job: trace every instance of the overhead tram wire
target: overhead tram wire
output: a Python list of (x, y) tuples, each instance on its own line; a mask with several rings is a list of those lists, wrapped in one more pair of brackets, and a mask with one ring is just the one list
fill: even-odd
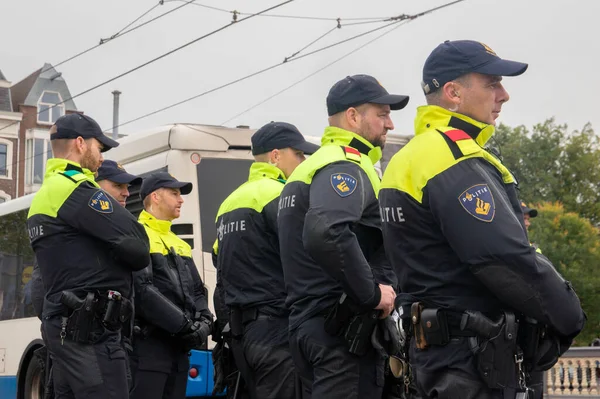
[[(315, 54), (336, 46), (391, 26), (395, 24), (403, 25), (402, 21), (406, 23), (417, 18), (441, 9), (466, 0), (457, 0), (450, 3), (424, 11), (418, 14), (405, 16), (403, 19), (397, 19), (393, 22), (384, 26), (373, 29), (316, 50), (293, 59), (287, 62), (292, 62)], [(227, 87), (242, 81), (276, 68), (285, 64), (285, 62), (282, 62), (235, 80), (228, 83), (204, 92), (184, 100), (170, 105), (125, 122), (104, 131), (106, 133), (112, 129), (126, 125), (156, 114), (184, 103)], [(379, 36), (357, 48), (357, 50), (362, 48), (379, 38)], [(44, 154), (38, 154), (33, 156), (24, 158), (23, 161), (24, 162)], [(387, 34), (399, 27), (398, 26), (385, 32), (382, 36)], [(13, 162), (12, 167), (21, 161)]]
[(132, 28), (128, 29), (127, 28), (147, 14), (162, 3), (160, 2), (154, 6), (139, 17), (115, 34), (106, 39), (100, 39), (99, 43), (68, 58), (53, 65), (55, 67), (57, 67), (73, 60), (89, 52), (94, 50), (102, 45), (128, 34), (159, 19), (180, 9), (186, 6), (195, 2), (197, 0), (188, 0), (190, 1), (183, 0), (184, 4), (181, 5), (163, 13), (155, 17)]
[(337, 29), (341, 29), (343, 27), (366, 24), (387, 22), (400, 20), (404, 20), (410, 17), (406, 16), (408, 15), (403, 14), (395, 17), (390, 17), (385, 19), (359, 22), (341, 25), (341, 19), (339, 18), (335, 21), (337, 22), (336, 26), (332, 28), (322, 35), (291, 55), (285, 58), (283, 62), (286, 62), (297, 56), (297, 55), (325, 37)]
[[(223, 125), (241, 116), (280, 95), (292, 88), (305, 81), (342, 60), (367, 46), (394, 31), (405, 24), (425, 14), (423, 12), (412, 17), (406, 16), (403, 20), (404, 22), (396, 26), (358, 47), (331, 62), (322, 67), (310, 74), (279, 91), (239, 113), (233, 116), (221, 123)], [(464, 0), (460, 0), (443, 6), (444, 8)], [(425, 13), (433, 12), (441, 7), (434, 9), (425, 11)]]
[(164, 2), (160, 1), (158, 3), (153, 6), (147, 11), (131, 22), (115, 34), (111, 36), (108, 40), (109, 40), (118, 36), (125, 30), (151, 12), (157, 7), (163, 4), (163, 3)]
[[(340, 20), (349, 21), (363, 21), (372, 20), (383, 21), (387, 17), (363, 17), (341, 18), (324, 17), (310, 16), (286, 15), (274, 14), (262, 14), (261, 17), (285, 18), (290, 19), (316, 20), (319, 21), (336, 21)], [(231, 14), (244, 16), (245, 15), (250, 15), (250, 13), (237, 11), (238, 10), (229, 10), (195, 2), (197, 3), (192, 4), (195, 6)], [(187, 0), (165, 0), (165, 2), (183, 1)]]
[(221, 123), (223, 125), (245, 114), (276, 97), (282, 94), (292, 88), (305, 81), (346, 58), (392, 32), (404, 25), (412, 21), (413, 20), (405, 20), (401, 23), (398, 23), (397, 25), (385, 32), (370, 40), (340, 57), (322, 67), (292, 84), (262, 100), (241, 112), (233, 116)]
[(386, 28), (401, 21), (396, 21), (391, 23), (357, 35), (313, 51), (287, 61), (283, 61), (247, 75), (214, 88), (188, 98), (178, 102), (156, 110), (113, 127), (104, 131), (107, 132), (115, 128), (123, 126), (137, 121), (177, 106), (203, 96), (230, 86), (266, 72), (281, 66), (328, 49), (374, 32)]
[(305, 46), (288, 57), (285, 57), (284, 62), (286, 62), (290, 60), (299, 54), (306, 49), (322, 39), (327, 36), (335, 30), (340, 28), (340, 27), (339, 23), (338, 25), (332, 28), (325, 33), (321, 35), (316, 39), (311, 42)]
[(356, 35), (338, 42), (331, 44), (289, 60), (278, 63), (247, 75), (206, 91), (148, 113), (127, 121), (104, 131), (107, 132), (113, 129), (127, 125), (180, 105), (214, 92), (233, 85), (284, 65), (321, 52), (342, 44), (356, 39), (374, 32), (378, 31), (407, 20), (412, 20), (446, 7), (465, 1), (466, 0), (455, 0), (455, 1), (412, 15), (403, 15), (396, 18), (393, 22)]
[[(118, 34), (113, 35), (107, 39), (101, 39), (100, 43), (76, 54), (52, 66), (55, 68), (77, 58), (93, 50), (110, 41), (114, 40), (138, 29), (159, 19), (192, 3), (197, 0), (188, 0), (190, 1), (182, 0), (186, 3), (177, 7), (155, 17), (145, 22), (130, 29), (125, 31), (121, 30)], [(9, 127), (17, 124), (19, 122), (16, 121), (11, 123), (0, 128), (0, 132), (1, 131)], [(50, 69), (41, 69), (40, 74), (45, 72)], [(128, 26), (132, 25), (130, 23)], [(136, 21), (140, 19), (138, 18)], [(70, 99), (64, 100), (66, 101)], [(148, 12), (144, 13), (147, 14)]]
[[(195, 43), (215, 34), (232, 26), (250, 19), (270, 10), (278, 8), (296, 0), (287, 0), (274, 6), (269, 7), (259, 12), (243, 18), (236, 22), (232, 22), (188, 42), (178, 47), (148, 61), (120, 74), (81, 92), (63, 100), (46, 109), (44, 111), (52, 109), (66, 102), (74, 99), (88, 93), (120, 78), (130, 74), (140, 69), (172, 54)], [(17, 123), (15, 122), (12, 123), (0, 128), (0, 131)]]

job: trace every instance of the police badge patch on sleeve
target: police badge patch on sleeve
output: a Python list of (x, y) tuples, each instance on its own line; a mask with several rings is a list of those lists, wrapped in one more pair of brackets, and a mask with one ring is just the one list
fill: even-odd
[(98, 212), (108, 214), (113, 212), (113, 207), (112, 203), (105, 192), (100, 190), (93, 194), (89, 201), (88, 205), (93, 209)]
[(333, 173), (330, 178), (331, 184), (335, 192), (342, 197), (346, 197), (352, 194), (355, 190), (357, 186), (357, 180), (352, 176), (346, 173)]
[(471, 215), (477, 219), (486, 222), (492, 222), (495, 215), (495, 205), (492, 193), (488, 185), (486, 184), (477, 184), (464, 191), (458, 198), (459, 201), (463, 208)]

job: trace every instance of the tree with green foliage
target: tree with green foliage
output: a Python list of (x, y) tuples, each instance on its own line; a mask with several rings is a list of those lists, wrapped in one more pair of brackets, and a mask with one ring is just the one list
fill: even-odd
[(598, 230), (586, 219), (573, 212), (568, 212), (562, 204), (557, 202), (553, 203), (546, 202), (538, 205), (538, 215), (532, 222), (529, 232), (531, 240), (539, 245), (544, 255), (550, 259), (564, 278), (571, 282), (577, 293), (588, 318), (585, 329), (576, 339), (576, 346), (588, 346), (593, 339), (600, 336), (600, 235)]
[(548, 119), (543, 123), (535, 125), (531, 131), (523, 126), (512, 128), (502, 124), (498, 127), (491, 144), (500, 155), (504, 163), (514, 174), (519, 184), (521, 198), (528, 202), (561, 201), (567, 211), (575, 212), (595, 224), (600, 223), (600, 139), (588, 123), (582, 130), (569, 132), (566, 125), (557, 125), (553, 119)]

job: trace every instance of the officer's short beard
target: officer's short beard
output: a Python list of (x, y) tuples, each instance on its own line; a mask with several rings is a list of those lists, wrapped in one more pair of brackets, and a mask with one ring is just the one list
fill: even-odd
[(88, 148), (86, 152), (82, 155), (81, 163), (80, 163), (82, 167), (88, 169), (93, 172), (96, 172), (99, 166), (99, 162), (95, 159), (93, 154), (90, 148)]
[(379, 147), (383, 149), (385, 145), (384, 135), (375, 136), (371, 130), (368, 124), (363, 122), (360, 127), (359, 135), (364, 138), (368, 141), (375, 147)]

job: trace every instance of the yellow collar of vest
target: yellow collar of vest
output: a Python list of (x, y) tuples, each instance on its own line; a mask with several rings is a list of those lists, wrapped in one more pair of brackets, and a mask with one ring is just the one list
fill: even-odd
[(52, 158), (47, 161), (46, 166), (45, 179), (55, 174), (62, 173), (71, 170), (76, 171), (85, 175), (88, 180), (95, 182), (94, 173), (88, 169), (82, 168), (80, 164), (66, 159), (58, 158)]
[(495, 127), (475, 120), (465, 115), (449, 111), (441, 107), (433, 105), (421, 106), (417, 108), (417, 116), (415, 120), (415, 136), (432, 129), (443, 129), (449, 127), (465, 131), (470, 136), (482, 147), (483, 147), (495, 132)]
[(282, 170), (268, 163), (262, 162), (254, 162), (250, 168), (249, 177), (248, 181), (253, 181), (265, 178), (268, 178), (280, 181), (280, 182), (285, 183), (286, 179), (285, 175)]
[(368, 156), (374, 164), (380, 160), (382, 156), (382, 151), (380, 147), (374, 147), (371, 143), (361, 136), (357, 134), (347, 130), (332, 126), (328, 126), (325, 130), (322, 140), (322, 146), (329, 145), (349, 146)]
[(138, 220), (141, 224), (145, 225), (154, 230), (162, 234), (166, 234), (170, 233), (172, 224), (171, 221), (159, 220), (149, 213), (144, 210), (140, 213)]

